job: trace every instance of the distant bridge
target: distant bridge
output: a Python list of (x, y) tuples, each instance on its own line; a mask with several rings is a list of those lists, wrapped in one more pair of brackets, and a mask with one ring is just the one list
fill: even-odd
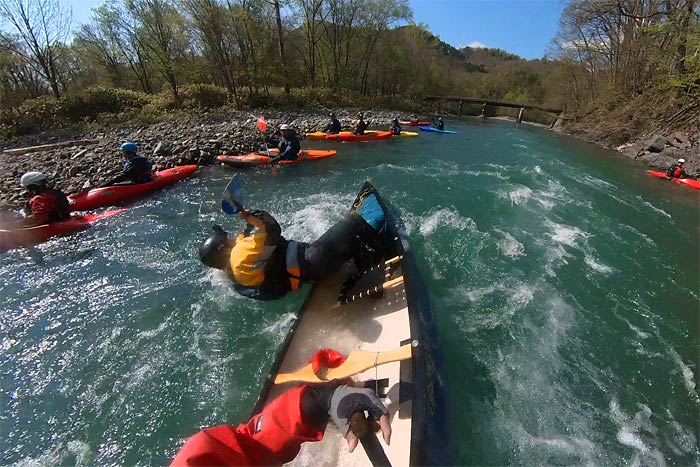
[(424, 100), (437, 101), (439, 110), (440, 103), (446, 101), (456, 101), (460, 103), (459, 108), (459, 115), (462, 115), (463, 106), (465, 102), (477, 104), (482, 104), (481, 116), (485, 118), (485, 112), (486, 106), (496, 106), (514, 108), (520, 109), (516, 122), (521, 124), (523, 115), (525, 110), (537, 110), (549, 113), (557, 114), (557, 118), (550, 128), (558, 128), (562, 123), (565, 118), (563, 109), (548, 108), (540, 106), (503, 101), (471, 97), (449, 96), (427, 96)]

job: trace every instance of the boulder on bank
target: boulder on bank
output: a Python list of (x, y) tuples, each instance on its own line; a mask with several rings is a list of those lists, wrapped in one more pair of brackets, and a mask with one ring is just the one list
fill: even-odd
[(658, 153), (662, 152), (668, 143), (668, 140), (664, 137), (659, 135), (655, 135), (650, 139), (646, 142), (647, 150), (653, 153)]

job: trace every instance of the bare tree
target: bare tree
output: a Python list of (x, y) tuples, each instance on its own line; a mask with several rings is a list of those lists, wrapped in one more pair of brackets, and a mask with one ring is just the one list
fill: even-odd
[(3, 40), (5, 44), (21, 44), (12, 51), (23, 58), (28, 64), (37, 70), (48, 83), (55, 97), (59, 98), (61, 94), (59, 71), (59, 64), (61, 46), (65, 41), (70, 33), (71, 13), (59, 0), (0, 0), (0, 17), (9, 22), (14, 29), (19, 40), (15, 41)]

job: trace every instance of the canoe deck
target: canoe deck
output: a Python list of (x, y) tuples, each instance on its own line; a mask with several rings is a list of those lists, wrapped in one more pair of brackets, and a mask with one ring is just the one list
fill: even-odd
[[(411, 340), (408, 309), (404, 287), (402, 283), (385, 290), (381, 298), (366, 297), (339, 307), (336, 305), (341, 283), (331, 284), (319, 284), (314, 290), (280, 367), (279, 373), (292, 372), (307, 364), (317, 349), (332, 348), (346, 355), (358, 348), (368, 351), (384, 351), (397, 348)], [(379, 435), (380, 442), (392, 464), (398, 466), (409, 464), (411, 436), (411, 407), (410, 394), (401, 394), (401, 382), (411, 382), (411, 364), (408, 360), (378, 366), (354, 377), (355, 381), (380, 381), (378, 392), (390, 411), (392, 431), (391, 445), (387, 446)], [(329, 422), (323, 441), (315, 443), (305, 443), (296, 459), (287, 465), (329, 465), (372, 466), (361, 445), (352, 453), (348, 453), (347, 444), (333, 424)], [(273, 386), (264, 405), (266, 405), (287, 390), (300, 385), (298, 382)], [(389, 278), (401, 277), (400, 265)]]

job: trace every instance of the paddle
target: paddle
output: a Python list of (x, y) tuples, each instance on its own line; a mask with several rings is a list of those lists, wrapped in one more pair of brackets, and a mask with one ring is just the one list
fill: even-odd
[(335, 368), (325, 369), (321, 369), (318, 374), (314, 373), (311, 363), (291, 373), (278, 374), (275, 379), (275, 384), (281, 384), (294, 381), (314, 383), (318, 383), (350, 377), (363, 372), (376, 366), (388, 363), (410, 359), (412, 355), (412, 344), (406, 344), (396, 349), (382, 352), (371, 352), (358, 349), (351, 351), (344, 363)]
[(231, 179), (225, 188), (222, 194), (221, 206), (223, 211), (227, 214), (231, 215), (235, 215), (243, 209), (242, 200), (243, 200), (241, 174), (237, 172)]

